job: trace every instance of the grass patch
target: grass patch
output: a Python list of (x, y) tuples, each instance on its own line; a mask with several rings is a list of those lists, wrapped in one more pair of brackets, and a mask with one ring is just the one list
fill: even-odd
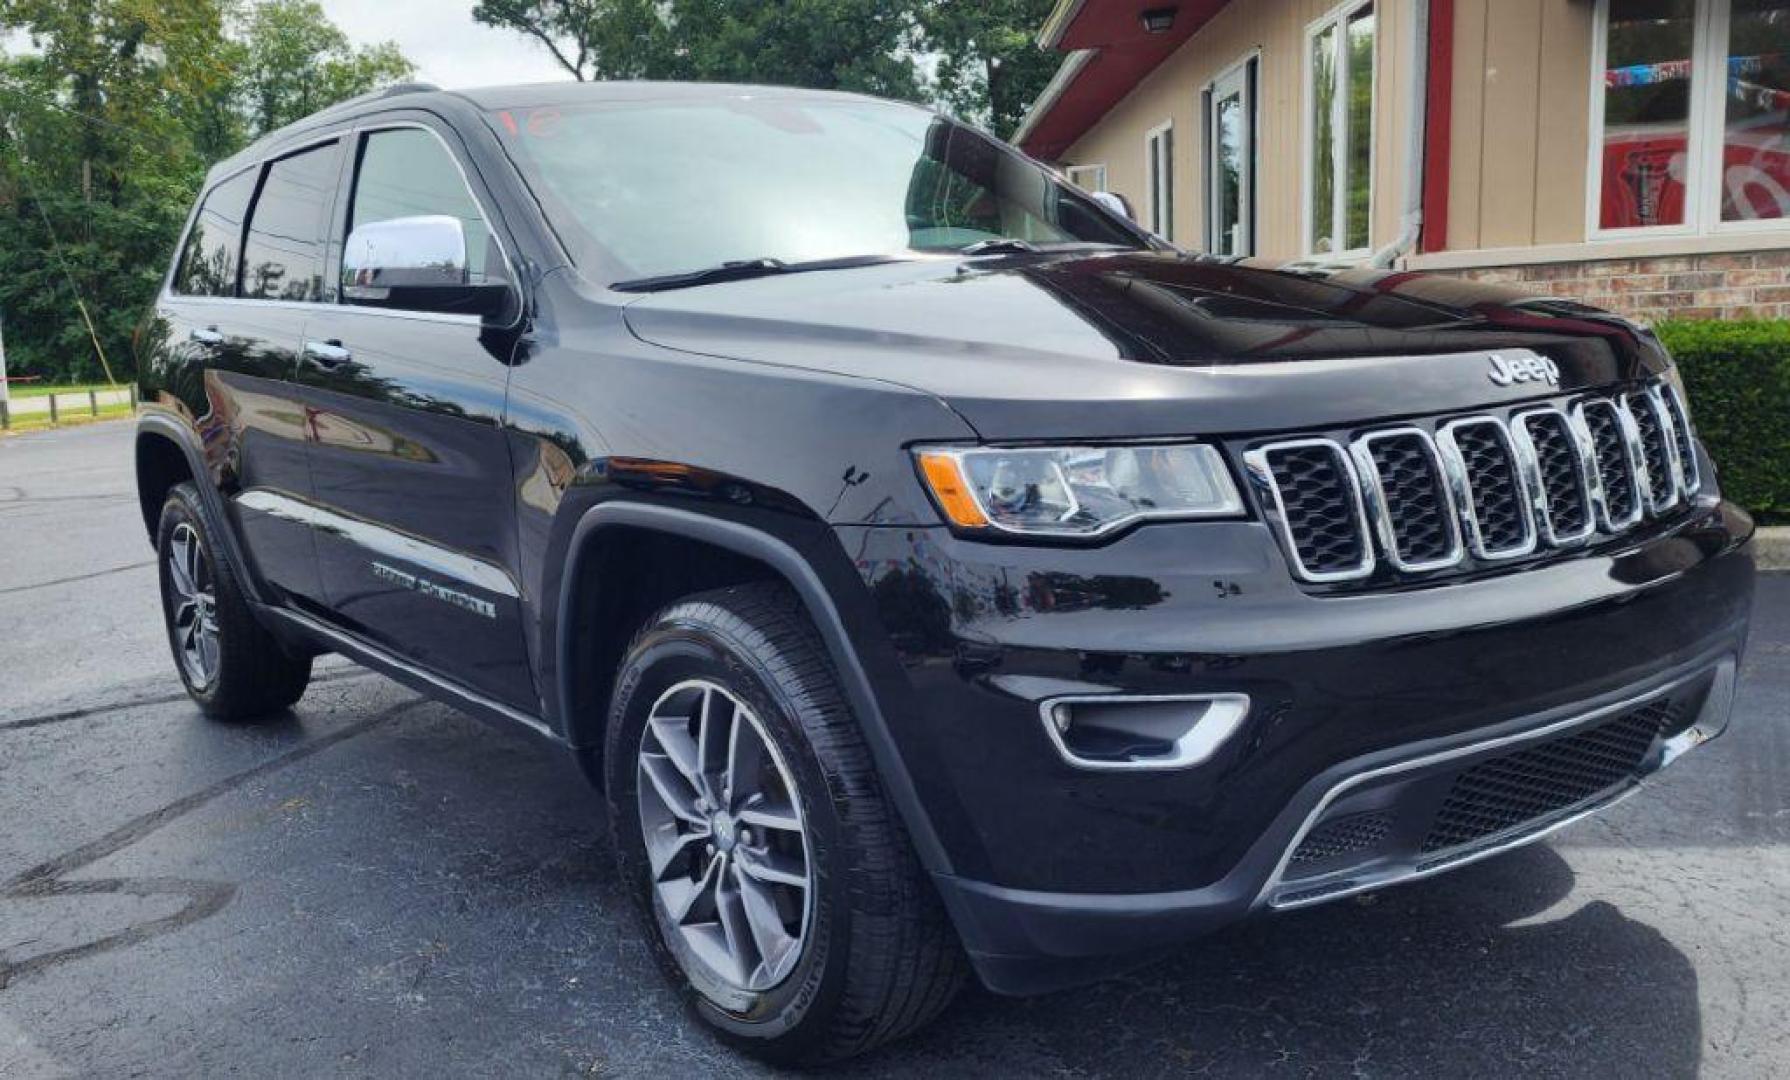
[(59, 385), (32, 383), (11, 383), (8, 394), (14, 399), (46, 397), (52, 394), (84, 395), (90, 391), (107, 392), (114, 390), (128, 390), (128, 384), (121, 383), (114, 387), (103, 384), (81, 385)]

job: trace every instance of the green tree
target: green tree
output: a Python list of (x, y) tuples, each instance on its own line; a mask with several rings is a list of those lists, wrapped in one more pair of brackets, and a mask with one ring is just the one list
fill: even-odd
[(481, 22), (522, 32), (544, 44), (568, 72), (580, 80), (637, 78), (749, 82), (857, 91), (906, 99), (920, 99), (922, 87), (915, 58), (916, 30), (911, 4), (894, 0), (480, 0), (472, 14)]
[[(352, 50), (314, 4), (282, 0), (243, 9), (233, 0), (0, 0), (0, 27), (24, 32), (33, 47), (27, 56), (0, 56), (0, 305), (11, 373), (80, 380), (102, 378), (101, 349), (120, 380), (132, 371), (132, 332), (158, 288), (180, 229), (209, 163), (234, 153), (248, 136), (410, 72), (391, 46)], [(293, 40), (318, 48), (308, 63), (288, 66)]]
[(234, 48), (239, 55), (239, 94), (251, 132), (256, 136), (276, 129), (328, 106), (383, 85), (411, 78), (415, 68), (391, 42), (356, 49), (315, 0), (266, 0), (251, 7)]
[(934, 95), (952, 113), (979, 123), (1003, 138), (1010, 137), (1056, 69), (1061, 57), (1038, 47), (1037, 33), (1054, 4), (1054, 0), (980, 0), (971, 4), (959, 0), (925, 0), (917, 7), (921, 50), (936, 59)]

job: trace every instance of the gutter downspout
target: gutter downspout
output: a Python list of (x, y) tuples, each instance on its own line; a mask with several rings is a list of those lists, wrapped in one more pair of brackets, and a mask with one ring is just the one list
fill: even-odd
[(1428, 65), (1430, 22), (1430, 0), (1412, 0), (1411, 32), (1407, 35), (1408, 63), (1411, 75), (1410, 116), (1406, 125), (1404, 147), (1406, 166), (1399, 234), (1391, 243), (1375, 252), (1369, 264), (1379, 268), (1392, 268), (1415, 248), (1422, 233), (1425, 156), (1424, 138), (1428, 95)]

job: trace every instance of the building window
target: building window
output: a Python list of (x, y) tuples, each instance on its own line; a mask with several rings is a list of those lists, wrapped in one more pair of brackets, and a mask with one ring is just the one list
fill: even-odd
[(1254, 100), (1258, 59), (1252, 57), (1235, 66), (1211, 84), (1203, 95), (1206, 118), (1206, 149), (1207, 251), (1222, 256), (1246, 256), (1254, 254), (1254, 197), (1257, 119)]
[(1306, 156), (1307, 192), (1306, 248), (1311, 255), (1349, 257), (1367, 253), (1371, 234), (1373, 118), (1377, 24), (1374, 2), (1347, 3), (1308, 27), (1305, 65), (1307, 134)]
[(1107, 167), (1103, 164), (1090, 164), (1088, 165), (1071, 165), (1066, 167), (1066, 176), (1071, 183), (1088, 192), (1107, 192)]
[(1166, 240), (1173, 241), (1173, 129), (1170, 121), (1146, 133), (1146, 187), (1147, 229)]
[(1790, 0), (1599, 0), (1593, 94), (1593, 150), (1590, 218), (1594, 234), (1623, 236), (1714, 232), (1785, 226), (1790, 213)]

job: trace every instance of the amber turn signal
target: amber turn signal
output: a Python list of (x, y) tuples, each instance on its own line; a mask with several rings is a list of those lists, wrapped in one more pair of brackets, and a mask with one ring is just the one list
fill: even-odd
[(971, 493), (958, 461), (951, 455), (935, 452), (922, 452), (919, 456), (922, 473), (930, 489), (952, 524), (962, 528), (979, 528), (988, 526), (988, 520)]

